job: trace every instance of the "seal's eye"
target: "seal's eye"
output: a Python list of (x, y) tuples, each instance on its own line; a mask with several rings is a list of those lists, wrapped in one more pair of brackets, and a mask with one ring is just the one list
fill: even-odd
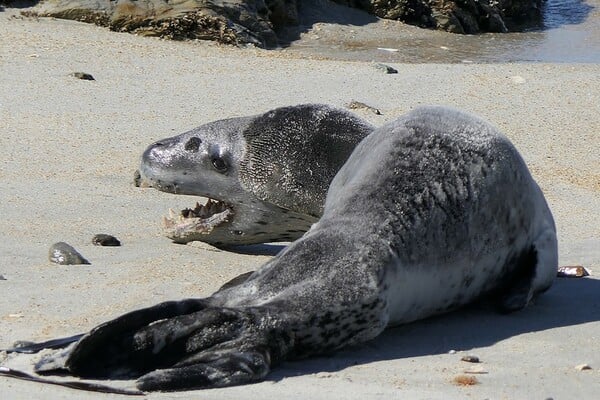
[(228, 165), (226, 161), (222, 158), (214, 155), (211, 161), (214, 168), (218, 171), (222, 173), (226, 172), (228, 168)]

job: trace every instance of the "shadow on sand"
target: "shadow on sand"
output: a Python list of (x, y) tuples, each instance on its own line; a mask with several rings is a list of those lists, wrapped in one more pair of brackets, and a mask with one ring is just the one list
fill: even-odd
[(452, 350), (460, 351), (474, 348), (490, 346), (498, 342), (521, 334), (600, 321), (600, 280), (585, 278), (578, 279), (562, 278), (557, 280), (549, 291), (538, 298), (534, 304), (521, 311), (509, 314), (499, 314), (486, 307), (474, 305), (451, 313), (386, 330), (382, 335), (367, 343), (334, 354), (329, 357), (322, 357), (287, 363), (273, 371), (269, 376), (269, 380), (279, 380), (285, 377), (311, 374), (325, 371), (330, 372), (339, 371), (351, 366), (379, 361), (441, 354), (445, 354)]

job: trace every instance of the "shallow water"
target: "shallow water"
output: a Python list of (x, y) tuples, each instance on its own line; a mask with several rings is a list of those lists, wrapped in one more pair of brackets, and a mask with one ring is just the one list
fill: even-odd
[(285, 51), (346, 60), (371, 60), (397, 62), (559, 62), (600, 63), (600, 0), (548, 0), (544, 6), (544, 26), (542, 30), (501, 34), (495, 33), (476, 35), (459, 35), (436, 31), (431, 31), (382, 21), (359, 24), (354, 22), (338, 24), (316, 23), (303, 36), (301, 40), (291, 44)]

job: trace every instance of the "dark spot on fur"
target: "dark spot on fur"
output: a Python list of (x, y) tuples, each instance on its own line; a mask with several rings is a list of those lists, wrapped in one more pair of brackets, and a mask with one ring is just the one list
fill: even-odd
[(473, 282), (474, 278), (473, 276), (466, 276), (463, 281), (463, 287), (465, 288), (469, 288)]

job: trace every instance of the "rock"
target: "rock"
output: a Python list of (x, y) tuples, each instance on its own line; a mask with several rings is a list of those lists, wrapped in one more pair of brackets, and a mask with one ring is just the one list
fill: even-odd
[(0, 280), (8, 280), (2, 275), (0, 275)]
[(167, 0), (130, 0), (108, 1), (84, 0), (45, 0), (32, 9), (31, 15), (45, 16), (89, 22), (108, 27), (113, 31), (128, 32), (146, 36), (156, 36), (171, 39), (206, 39), (228, 44), (242, 44), (249, 43), (264, 47), (272, 47), (277, 45), (277, 38), (274, 30), (277, 25), (297, 22), (297, 10), (295, 1), (267, 1), (272, 10), (261, 0), (193, 0), (174, 2)]
[(368, 105), (364, 103), (356, 101), (353, 100), (345, 106), (350, 109), (363, 109), (368, 110), (372, 112), (377, 115), (382, 115), (382, 114), (379, 109), (376, 108)]
[[(23, 11), (24, 16), (45, 16), (82, 21), (108, 27), (112, 30), (179, 40), (188, 39), (212, 40), (227, 44), (251, 44), (261, 47), (270, 48), (278, 46), (277, 32), (284, 32), (286, 27), (299, 25), (299, 0), (191, 0), (181, 1), (159, 0), (127, 0), (107, 1), (85, 0), (43, 0), (31, 10)], [(344, 5), (361, 9), (382, 18), (397, 20), (424, 28), (439, 29), (455, 33), (501, 32), (522, 30), (542, 25), (542, 0), (403, 0), (333, 0)], [(311, 2), (312, 6), (329, 7), (329, 2)]]
[(442, 0), (436, 1), (420, 0), (333, 0), (338, 3), (365, 10), (381, 18), (397, 20), (424, 28), (431, 28), (445, 30), (449, 32), (472, 34), (483, 32), (497, 32), (520, 31), (535, 27), (540, 27), (542, 23), (542, 6), (543, 0)]
[(92, 242), (94, 245), (101, 246), (121, 246), (121, 242), (115, 237), (111, 235), (105, 234), (97, 234), (92, 238)]
[(381, 71), (387, 74), (394, 74), (398, 73), (398, 71), (392, 67), (382, 63), (375, 63), (374, 66), (376, 69)]
[(557, 274), (558, 277), (572, 277), (579, 278), (591, 275), (590, 274), (589, 271), (581, 265), (577, 265), (575, 266), (565, 266), (559, 267)]
[(59, 242), (54, 244), (50, 247), (49, 254), (49, 259), (51, 262), (63, 265), (86, 264), (90, 265), (90, 262), (83, 257), (80, 253), (67, 243), (63, 242)]
[(83, 80), (95, 80), (95, 78), (90, 74), (82, 72), (73, 72), (75, 73), (71, 73), (70, 76)]
[(580, 364), (575, 367), (576, 370), (581, 371), (588, 370), (592, 370), (592, 367), (588, 364)]
[(461, 361), (463, 361), (471, 363), (479, 363), (480, 361), (479, 357), (472, 355), (466, 355), (461, 358)]

